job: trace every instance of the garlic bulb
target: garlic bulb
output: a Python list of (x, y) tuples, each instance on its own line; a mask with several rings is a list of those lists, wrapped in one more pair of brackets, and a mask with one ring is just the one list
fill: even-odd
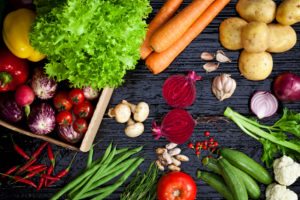
[(236, 88), (236, 82), (233, 78), (229, 77), (232, 75), (228, 74), (221, 74), (221, 75), (214, 78), (212, 85), (212, 91), (218, 100), (219, 99), (220, 101), (224, 101), (223, 100), (231, 97), (234, 92)]

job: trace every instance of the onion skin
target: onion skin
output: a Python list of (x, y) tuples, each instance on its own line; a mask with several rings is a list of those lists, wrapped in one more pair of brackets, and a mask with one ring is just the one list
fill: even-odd
[(52, 79), (48, 77), (47, 76), (43, 71), (42, 68), (35, 68), (33, 74), (31, 86), (34, 92), (37, 97), (44, 100), (49, 99), (53, 97), (56, 91), (57, 87), (57, 83)]
[(287, 102), (295, 102), (300, 101), (300, 77), (295, 74), (289, 72), (285, 72), (285, 73), (280, 74), (275, 80), (273, 84), (273, 90), (275, 95), (279, 100)]
[(61, 138), (67, 142), (72, 143), (72, 144), (76, 143), (82, 139), (83, 138), (83, 134), (79, 133), (74, 130), (72, 125), (68, 125), (70, 126), (59, 126), (58, 129), (58, 133)]
[(7, 120), (7, 121), (12, 123), (16, 123), (22, 120), (24, 116), (24, 114), (23, 110), (16, 102), (13, 96), (8, 95), (8, 96), (0, 98), (0, 114), (1, 118)]
[(168, 105), (169, 105), (175, 108), (185, 108), (193, 104), (195, 100), (196, 96), (196, 91), (195, 82), (202, 79), (202, 77), (198, 76), (194, 71), (190, 71), (187, 76), (179, 75), (174, 75), (170, 77), (164, 82), (163, 89), (163, 96)]
[(29, 128), (32, 132), (36, 134), (43, 135), (51, 133), (54, 129), (56, 124), (55, 123), (55, 113), (54, 109), (48, 104), (46, 103), (42, 103), (38, 105), (37, 105), (32, 108), (28, 118), (28, 124)]
[(157, 125), (154, 121), (152, 127), (153, 134), (155, 137), (155, 139), (159, 139), (162, 136), (167, 137), (165, 138), (171, 142), (178, 144), (182, 144), (186, 142), (191, 136), (193, 132), (196, 125), (196, 121), (193, 118), (186, 110), (180, 109), (173, 109), (164, 117), (160, 126)]
[(251, 110), (259, 119), (263, 119), (264, 118), (269, 117), (275, 114), (278, 109), (278, 102), (275, 96), (269, 92), (265, 91), (258, 91), (252, 96), (250, 104)]

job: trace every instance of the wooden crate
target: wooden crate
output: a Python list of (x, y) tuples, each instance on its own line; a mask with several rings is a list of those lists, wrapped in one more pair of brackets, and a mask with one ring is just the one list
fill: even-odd
[(113, 88), (104, 88), (102, 91), (95, 109), (93, 116), (90, 121), (87, 132), (86, 132), (84, 137), (81, 142), (80, 147), (78, 147), (72, 144), (67, 143), (62, 140), (56, 139), (46, 135), (39, 135), (32, 133), (29, 131), (15, 126), (4, 121), (0, 119), (0, 125), (18, 133), (29, 136), (34, 138), (38, 138), (56, 145), (72, 150), (80, 151), (85, 152), (89, 151), (97, 133), (102, 120), (109, 102), (113, 92)]

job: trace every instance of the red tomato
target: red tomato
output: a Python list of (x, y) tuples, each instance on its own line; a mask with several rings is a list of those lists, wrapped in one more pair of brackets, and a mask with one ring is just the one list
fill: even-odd
[(69, 98), (73, 104), (77, 105), (83, 103), (85, 99), (83, 91), (80, 89), (72, 89), (69, 93)]
[(58, 92), (54, 97), (53, 101), (55, 108), (59, 111), (67, 110), (67, 111), (71, 109), (72, 105), (72, 103), (68, 98), (68, 93), (63, 91), (62, 92)]
[(88, 125), (85, 119), (81, 118), (79, 118), (75, 120), (73, 124), (73, 127), (76, 132), (81, 133), (85, 133), (87, 131)]
[(157, 192), (158, 200), (192, 200), (196, 199), (197, 191), (197, 187), (192, 177), (185, 173), (181, 172), (171, 172), (160, 178), (160, 179), (157, 186)]
[(94, 109), (92, 104), (88, 101), (85, 101), (82, 103), (74, 106), (73, 111), (75, 115), (81, 118), (88, 118), (92, 117)]
[(56, 116), (56, 123), (60, 125), (61, 126), (67, 126), (71, 124), (72, 124), (73, 119), (72, 114), (68, 111), (63, 111), (59, 112)]

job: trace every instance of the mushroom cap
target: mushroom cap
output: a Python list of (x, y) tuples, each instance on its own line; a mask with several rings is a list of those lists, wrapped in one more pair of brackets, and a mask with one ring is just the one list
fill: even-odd
[(142, 123), (138, 122), (137, 123), (130, 125), (125, 128), (125, 133), (127, 136), (132, 138), (140, 136), (144, 131), (144, 125)]
[(147, 118), (149, 114), (150, 111), (149, 106), (148, 104), (144, 102), (139, 102), (141, 103), (138, 103), (135, 109), (134, 116), (134, 120), (138, 122), (144, 122)]
[(125, 123), (130, 119), (131, 113), (130, 107), (128, 105), (124, 104), (120, 103), (122, 104), (118, 104), (114, 109), (115, 110), (113, 110), (116, 121), (120, 123)]

